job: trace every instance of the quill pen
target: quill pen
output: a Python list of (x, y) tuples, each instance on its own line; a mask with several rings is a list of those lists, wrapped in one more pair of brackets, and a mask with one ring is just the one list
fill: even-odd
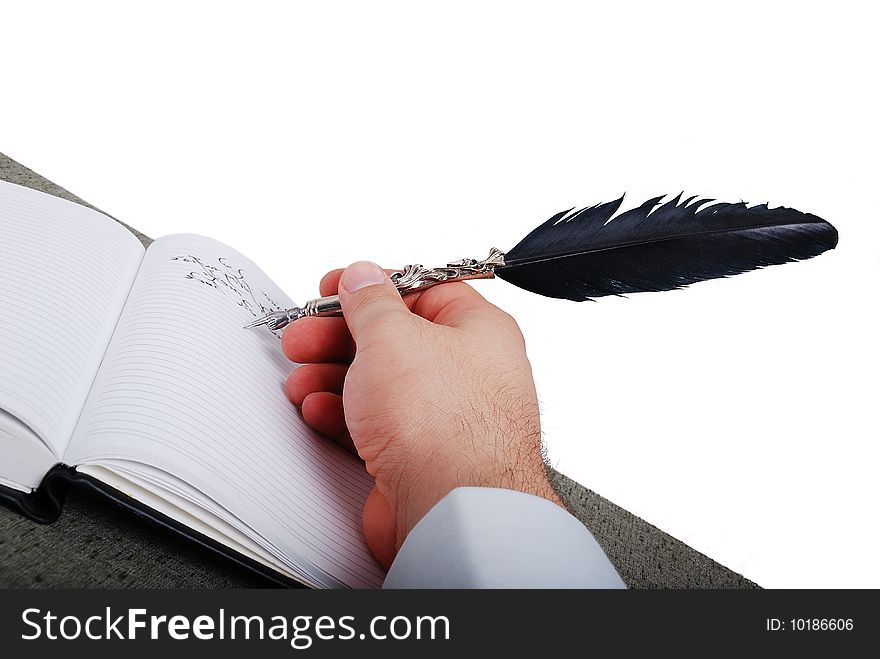
[[(402, 295), (446, 282), (497, 277), (519, 287), (544, 296), (579, 301), (612, 295), (677, 289), (701, 281), (730, 276), (768, 266), (811, 258), (835, 247), (839, 238), (835, 227), (815, 215), (784, 207), (769, 208), (767, 204), (748, 206), (745, 202), (727, 203), (693, 197), (683, 199), (681, 194), (663, 203), (664, 196), (656, 197), (616, 216), (624, 198), (579, 209), (558, 213), (532, 231), (507, 253), (493, 247), (487, 259), (463, 259), (435, 269), (413, 264), (390, 276)], [(340, 315), (338, 295), (315, 299), (300, 307), (277, 311), (248, 324), (246, 328), (265, 325), (273, 331), (305, 316)]]

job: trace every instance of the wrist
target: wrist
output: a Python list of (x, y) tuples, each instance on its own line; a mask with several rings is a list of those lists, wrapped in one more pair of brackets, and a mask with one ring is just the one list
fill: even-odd
[(401, 545), (410, 531), (428, 512), (451, 492), (460, 487), (477, 487), (506, 489), (526, 493), (546, 499), (562, 508), (568, 510), (550, 483), (545, 463), (540, 459), (528, 465), (504, 466), (497, 465), (482, 472), (459, 470), (453, 477), (445, 476), (436, 470), (427, 470), (408, 483), (399, 483), (392, 499), (397, 509), (397, 548)]

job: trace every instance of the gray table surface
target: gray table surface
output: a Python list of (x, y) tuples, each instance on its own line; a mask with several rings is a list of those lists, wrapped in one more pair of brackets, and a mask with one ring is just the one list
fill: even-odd
[[(188, 587), (201, 588), (266, 586), (266, 581), (229, 561), (214, 555), (157, 526), (134, 517), (101, 498), (73, 491), (66, 501), (61, 518), (51, 525), (40, 525), (0, 506), (0, 587)], [(629, 586), (643, 588), (757, 588), (755, 584), (556, 471), (550, 474), (555, 487), (572, 511), (593, 533)], [(85, 205), (92, 206), (0, 152), (0, 179), (38, 190)], [(147, 245), (151, 240), (128, 226)]]

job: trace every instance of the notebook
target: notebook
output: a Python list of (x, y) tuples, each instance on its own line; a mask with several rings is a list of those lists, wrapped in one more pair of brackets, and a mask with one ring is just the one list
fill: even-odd
[(87, 487), (279, 581), (321, 587), (377, 587), (385, 577), (364, 543), (361, 526), (363, 504), (373, 484), (358, 458), (310, 430), (284, 394), (284, 382), (294, 366), (281, 354), (280, 336), (265, 329), (244, 331), (242, 325), (270, 311), (294, 304), (251, 260), (209, 237), (181, 233), (157, 239), (146, 249), (130, 231), (101, 213), (31, 189), (0, 181), (0, 499), (36, 520), (49, 523), (60, 516), (64, 491), (71, 486)]

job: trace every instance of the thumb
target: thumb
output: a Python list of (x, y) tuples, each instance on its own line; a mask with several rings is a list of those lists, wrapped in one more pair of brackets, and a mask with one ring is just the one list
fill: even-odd
[(350, 265), (342, 274), (339, 285), (339, 296), (344, 317), (356, 344), (369, 340), (371, 334), (387, 326), (386, 323), (398, 321), (410, 315), (409, 311), (396, 288), (384, 271), (374, 263), (363, 261)]

